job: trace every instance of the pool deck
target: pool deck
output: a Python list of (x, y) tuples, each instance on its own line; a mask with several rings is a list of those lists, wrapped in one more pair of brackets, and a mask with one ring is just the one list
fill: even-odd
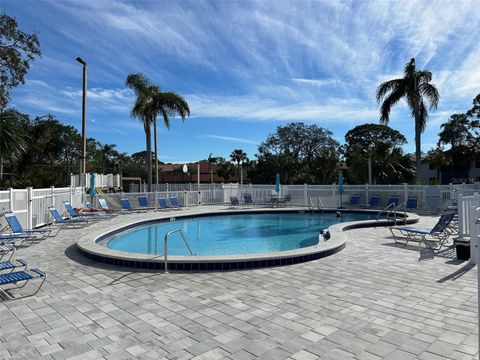
[[(347, 241), (345, 249), (333, 255), (314, 261), (293, 265), (252, 270), (224, 272), (170, 273), (116, 267), (93, 262), (79, 254), (75, 244), (80, 237), (102, 223), (82, 229), (62, 230), (56, 237), (17, 251), (15, 257), (27, 260), (31, 266), (48, 272), (48, 279), (36, 296), (21, 300), (0, 303), (0, 359), (250, 359), (383, 359), (396, 360), (474, 359), (477, 352), (477, 313), (476, 268), (455, 259), (455, 252), (450, 248), (438, 254), (418, 246), (399, 247), (394, 242), (387, 228), (354, 229), (346, 232)], [(122, 215), (123, 221), (156, 216), (148, 214)], [(436, 217), (422, 217), (418, 226), (429, 226), (435, 223)], [(206, 206), (188, 211), (210, 211), (215, 208)]]

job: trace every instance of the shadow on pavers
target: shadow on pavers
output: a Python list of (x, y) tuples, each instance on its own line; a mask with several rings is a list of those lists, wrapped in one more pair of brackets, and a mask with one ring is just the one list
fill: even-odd
[(138, 281), (139, 276), (143, 279), (150, 277), (158, 276), (159, 274), (163, 274), (163, 270), (141, 269), (133, 269), (130, 267), (124, 267), (97, 262), (86, 257), (82, 255), (75, 244), (73, 244), (66, 248), (64, 254), (71, 260), (79, 264), (90, 267), (105, 270), (109, 270), (119, 272), (123, 272), (126, 274), (123, 274), (117, 278), (112, 280), (108, 285), (113, 285), (117, 283), (125, 283), (131, 281)]
[[(457, 279), (472, 269), (476, 265), (469, 263), (467, 263), (461, 268), (451, 274), (444, 277), (436, 281), (439, 283), (442, 283), (451, 280), (453, 281)], [(463, 262), (460, 260), (456, 260), (457, 264)]]

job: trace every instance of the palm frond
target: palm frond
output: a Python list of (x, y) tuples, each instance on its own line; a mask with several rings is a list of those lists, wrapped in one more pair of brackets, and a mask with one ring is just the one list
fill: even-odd
[(148, 79), (144, 74), (140, 73), (133, 73), (128, 75), (125, 82), (125, 86), (130, 89), (134, 91), (135, 95), (138, 96), (141, 94), (146, 94), (147, 90), (150, 85), (150, 83)]
[(390, 113), (393, 106), (397, 103), (404, 97), (405, 93), (405, 89), (402, 85), (390, 93), (384, 100), (380, 108), (380, 122), (384, 124), (388, 124), (389, 118)]
[(429, 83), (432, 79), (432, 75), (433, 76), (431, 72), (427, 70), (423, 71), (416, 71), (416, 75), (417, 81), (419, 84), (425, 83)]
[(381, 84), (377, 87), (376, 94), (376, 99), (379, 104), (385, 97), (388, 92), (393, 92), (397, 90), (398, 88), (403, 87), (404, 79), (395, 79), (393, 80), (387, 81)]
[(440, 97), (439, 93), (437, 89), (434, 85), (427, 83), (421, 83), (418, 88), (420, 94), (422, 95), (428, 100), (429, 104), (429, 109), (434, 111), (437, 107), (439, 102)]

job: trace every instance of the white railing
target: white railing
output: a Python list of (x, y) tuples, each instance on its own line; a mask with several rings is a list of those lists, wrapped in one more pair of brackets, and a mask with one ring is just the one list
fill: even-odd
[[(53, 205), (62, 213), (64, 209), (63, 201), (70, 201), (76, 208), (82, 205), (82, 190), (79, 188), (71, 187), (57, 188), (53, 187), (45, 189), (34, 189), (30, 187), (25, 189), (11, 189), (0, 192), (0, 212), (5, 211), (12, 211), (17, 217), (24, 228), (28, 229), (44, 225), (49, 222), (50, 216), (47, 206)], [(0, 227), (2, 228), (6, 225), (3, 218), (0, 218)]]
[[(119, 188), (122, 186), (121, 181), (121, 176), (118, 174), (99, 174), (95, 173), (95, 187), (107, 189), (114, 188)], [(71, 174), (71, 182), (72, 186), (80, 186), (79, 175), (75, 175)], [(86, 173), (85, 180), (86, 184), (85, 187), (90, 189), (90, 173)]]
[(462, 196), (461, 193), (458, 197), (458, 216), (459, 236), (462, 238), (466, 237), (470, 237), (470, 231), (472, 218), (474, 217), (474, 210), (480, 206), (480, 194), (476, 193), (470, 196)]
[[(384, 207), (392, 197), (398, 197), (401, 202), (406, 203), (408, 199), (413, 197), (417, 198), (418, 210), (440, 213), (453, 200), (460, 191), (469, 191), (474, 188), (469, 185), (464, 186), (448, 185), (414, 185), (402, 184), (398, 185), (344, 185), (343, 202), (347, 203), (352, 195), (360, 196), (359, 204), (366, 205), (374, 195), (380, 197), (379, 208)], [(255, 203), (261, 203), (269, 200), (272, 195), (276, 196), (275, 185), (248, 184), (242, 185), (237, 183), (229, 184), (202, 184), (190, 183), (188, 184), (159, 184), (153, 187), (160, 193), (177, 193), (191, 205), (201, 203), (217, 204), (229, 202), (230, 196), (236, 196), (242, 201), (244, 194), (251, 194)], [(309, 198), (316, 198), (321, 197), (325, 208), (341, 206), (337, 185), (305, 185), (282, 185), (280, 196), (292, 195), (292, 205), (309, 207)], [(133, 184), (132, 189), (137, 193), (141, 191), (138, 184)]]

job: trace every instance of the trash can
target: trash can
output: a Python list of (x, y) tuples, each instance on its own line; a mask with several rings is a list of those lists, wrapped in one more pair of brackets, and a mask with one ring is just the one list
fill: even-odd
[(456, 251), (457, 259), (462, 260), (469, 260), (470, 258), (470, 243), (467, 241), (461, 241), (455, 240), (454, 243)]

